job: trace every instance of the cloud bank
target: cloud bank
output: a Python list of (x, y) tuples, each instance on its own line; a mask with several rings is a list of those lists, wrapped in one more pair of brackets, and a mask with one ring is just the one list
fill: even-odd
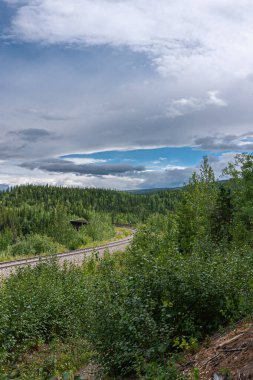
[[(149, 148), (170, 147), (186, 147), (211, 155), (217, 175), (228, 158), (232, 158), (236, 151), (253, 151), (253, 116), (252, 112), (253, 54), (253, 3), (243, 0), (239, 3), (234, 0), (180, 0), (175, 2), (163, 0), (74, 0), (4, 0), (0, 6), (0, 14), (5, 15), (3, 5), (9, 10), (0, 38), (0, 111), (1, 115), (0, 158), (0, 179), (1, 183), (45, 182), (59, 184), (124, 188), (174, 186), (184, 182), (198, 163), (177, 164), (167, 167), (161, 162), (151, 163), (148, 158)], [(147, 150), (147, 163), (111, 161), (71, 161), (59, 159), (64, 155), (103, 151), (132, 150), (138, 148)]]
[(71, 161), (58, 159), (47, 159), (49, 160), (25, 162), (20, 165), (25, 168), (32, 169), (38, 169), (43, 170), (48, 172), (61, 173), (74, 173), (80, 175), (99, 175), (97, 176), (107, 175), (128, 174), (132, 173), (141, 172), (145, 170), (145, 166), (133, 166), (126, 164), (99, 164), (95, 163), (85, 164), (77, 164)]
[(214, 72), (217, 68), (223, 72), (234, 71), (245, 73), (252, 67), (252, 21), (253, 4), (246, 0), (241, 0), (239, 4), (234, 0), (193, 0), (172, 2), (165, 0), (160, 0), (158, 5), (157, 0), (74, 0), (70, 2), (66, 0), (28, 0), (24, 1), (12, 0), (4, 0), (15, 8), (16, 12), (10, 30), (13, 35), (23, 41), (51, 44), (71, 44), (92, 45), (109, 44), (113, 46), (125, 46), (137, 51), (144, 51), (151, 55), (159, 71), (166, 74), (175, 72), (182, 75), (185, 70), (193, 71), (197, 74), (200, 69), (208, 70), (212, 67)]

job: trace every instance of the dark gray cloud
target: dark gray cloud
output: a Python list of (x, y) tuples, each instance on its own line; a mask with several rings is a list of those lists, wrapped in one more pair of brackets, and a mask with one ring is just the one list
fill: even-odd
[(195, 139), (194, 143), (198, 149), (205, 150), (217, 150), (222, 151), (226, 150), (245, 151), (253, 150), (253, 142), (252, 140), (253, 132), (250, 132), (239, 135), (235, 135), (231, 134), (232, 135), (218, 136), (208, 136)]
[(14, 141), (15, 142), (1, 142), (0, 145), (0, 159), (3, 160), (8, 160), (10, 159), (22, 157), (23, 155), (22, 153), (26, 147), (26, 144), (18, 143)]
[(50, 121), (65, 121), (72, 120), (73, 118), (73, 117), (65, 115), (49, 114), (41, 114), (39, 117), (42, 119)]
[(19, 112), (22, 114), (31, 114), (29, 115), (36, 117), (34, 118), (50, 121), (66, 121), (71, 120), (75, 118), (75, 116), (70, 114), (66, 114), (66, 112), (59, 112), (46, 110), (42, 108), (40, 109), (34, 108), (28, 109), (21, 109), (16, 111)]
[(145, 166), (133, 166), (126, 164), (98, 164), (94, 163), (88, 164), (76, 164), (71, 161), (64, 160), (58, 159), (48, 159), (48, 160), (25, 162), (19, 166), (30, 169), (38, 169), (49, 172), (60, 173), (72, 173), (80, 175), (98, 175), (96, 176), (105, 175), (116, 175), (130, 173), (141, 172), (145, 170)]
[(46, 139), (54, 137), (53, 136), (53, 134), (49, 131), (45, 129), (39, 128), (26, 128), (28, 129), (23, 129), (9, 132), (10, 135), (14, 135), (18, 137), (22, 140), (29, 142), (36, 142), (42, 139)]
[(60, 135), (42, 128), (27, 128), (25, 129), (21, 129), (6, 131), (0, 138), (0, 159), (9, 161), (13, 159), (27, 159), (27, 157), (34, 157), (34, 155), (38, 157), (39, 151), (45, 151), (47, 147), (51, 144), (56, 144), (56, 140), (60, 141)]

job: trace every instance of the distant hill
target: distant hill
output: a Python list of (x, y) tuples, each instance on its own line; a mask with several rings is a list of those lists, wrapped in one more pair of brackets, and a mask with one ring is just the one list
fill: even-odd
[(172, 188), (156, 188), (146, 189), (130, 190), (126, 191), (129, 193), (136, 194), (144, 194), (142, 195), (152, 194), (160, 192), (169, 191), (173, 191), (181, 189), (183, 187), (174, 187)]
[[(176, 187), (160, 188), (141, 189), (133, 190), (127, 190), (125, 191), (132, 194), (141, 195), (146, 195), (153, 194), (161, 192), (170, 191), (175, 191), (183, 189), (186, 186), (184, 185)], [(223, 179), (221, 180), (217, 180), (217, 186), (223, 185), (224, 184), (229, 183), (229, 180), (227, 179)]]
[(3, 191), (5, 191), (9, 189), (9, 185), (5, 184), (0, 184), (0, 192)]

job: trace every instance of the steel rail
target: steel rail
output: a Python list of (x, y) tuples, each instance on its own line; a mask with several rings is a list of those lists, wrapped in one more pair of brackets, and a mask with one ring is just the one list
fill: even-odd
[(6, 269), (13, 267), (16, 267), (29, 265), (44, 262), (42, 261), (47, 261), (53, 258), (59, 259), (62, 258), (66, 258), (78, 255), (82, 255), (102, 250), (104, 250), (112, 248), (123, 245), (129, 243), (132, 239), (134, 234), (134, 230), (132, 235), (126, 238), (109, 243), (89, 248), (79, 249), (67, 252), (63, 252), (61, 253), (44, 256), (38, 256), (25, 259), (19, 259), (10, 261), (2, 262), (0, 264), (0, 271)]

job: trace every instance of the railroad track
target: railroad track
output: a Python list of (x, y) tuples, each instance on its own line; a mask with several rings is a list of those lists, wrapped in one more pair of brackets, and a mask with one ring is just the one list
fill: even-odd
[(79, 265), (82, 263), (85, 257), (88, 257), (95, 253), (98, 256), (102, 256), (106, 250), (112, 253), (118, 251), (124, 250), (130, 243), (133, 238), (134, 232), (133, 230), (133, 235), (123, 239), (109, 243), (90, 248), (80, 249), (75, 250), (51, 255), (43, 256), (38, 256), (30, 258), (25, 259), (21, 259), (10, 261), (0, 263), (0, 277), (6, 277), (18, 268), (28, 266), (34, 266), (40, 263), (45, 262), (52, 259), (52, 258), (57, 259), (60, 264), (62, 264), (65, 262), (73, 263)]

